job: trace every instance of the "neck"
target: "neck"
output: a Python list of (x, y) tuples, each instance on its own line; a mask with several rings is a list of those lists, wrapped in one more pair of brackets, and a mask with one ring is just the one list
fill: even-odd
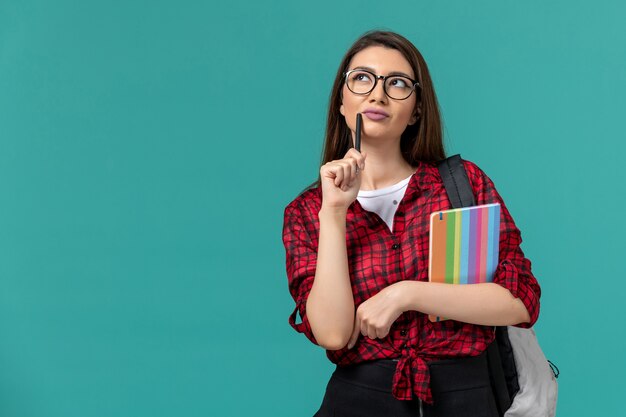
[(399, 137), (391, 147), (389, 143), (372, 144), (363, 141), (361, 150), (367, 154), (364, 171), (361, 174), (361, 190), (374, 190), (390, 186), (410, 176), (415, 172), (415, 168), (410, 165), (402, 156), (400, 150), (400, 139)]

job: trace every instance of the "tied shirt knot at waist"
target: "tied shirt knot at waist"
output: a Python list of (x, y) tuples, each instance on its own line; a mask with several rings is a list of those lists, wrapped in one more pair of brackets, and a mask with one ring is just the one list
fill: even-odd
[(407, 347), (402, 350), (402, 356), (397, 365), (393, 378), (392, 387), (392, 395), (399, 400), (410, 400), (415, 396), (426, 403), (433, 404), (433, 392), (438, 393), (449, 391), (465, 390), (480, 387), (491, 387), (486, 351), (481, 352), (474, 356), (449, 357), (444, 359), (423, 351), (417, 351), (415, 347)]
[(402, 351), (402, 356), (397, 363), (396, 372), (394, 373), (392, 385), (392, 393), (395, 398), (399, 400), (411, 400), (414, 394), (423, 401), (430, 404), (434, 403), (433, 402), (430, 386), (430, 373), (426, 359), (426, 355), (421, 352), (417, 352), (415, 347), (405, 347)]

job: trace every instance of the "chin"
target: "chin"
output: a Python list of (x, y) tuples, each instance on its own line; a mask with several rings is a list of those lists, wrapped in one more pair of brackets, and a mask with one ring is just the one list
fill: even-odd
[(368, 132), (367, 137), (379, 141), (392, 141), (396, 138), (399, 142), (401, 136), (403, 132), (391, 132), (387, 130), (381, 130), (379, 131), (377, 130), (372, 132)]

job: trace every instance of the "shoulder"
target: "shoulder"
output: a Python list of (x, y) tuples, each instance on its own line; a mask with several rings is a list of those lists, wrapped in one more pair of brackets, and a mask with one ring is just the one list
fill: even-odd
[(465, 167), (465, 171), (467, 171), (467, 175), (481, 176), (485, 176), (485, 172), (474, 162), (466, 159), (460, 158), (463, 162), (463, 166)]
[(307, 189), (301, 193), (285, 207), (284, 211), (285, 217), (291, 215), (295, 215), (307, 218), (308, 217), (318, 213), (321, 208), (322, 196), (320, 187), (315, 187)]
[(315, 237), (319, 226), (319, 221), (318, 214), (321, 208), (321, 190), (318, 186), (306, 190), (302, 192), (284, 208), (283, 235), (283, 240), (287, 246), (288, 242), (293, 240), (302, 241), (308, 241), (312, 248), (317, 246), (315, 242), (311, 243)]
[[(424, 187), (431, 184), (442, 184), (443, 182), (439, 170), (439, 162), (434, 162), (420, 161), (416, 171), (417, 180), (419, 185)], [(484, 181), (487, 177), (483, 170), (475, 163), (472, 161), (461, 158), (464, 167), (471, 184), (475, 187)]]
[(476, 175), (481, 175), (485, 173), (482, 170), (475, 162), (461, 158), (464, 166), (469, 176), (469, 174)]
[(488, 181), (489, 179), (485, 172), (475, 163), (468, 160), (462, 159), (465, 170), (471, 183), (475, 186), (483, 183), (487, 180)]
[(496, 188), (494, 183), (490, 177), (475, 163), (467, 160), (463, 160), (463, 164), (467, 173), (468, 177), (477, 199), (477, 204), (499, 203), (504, 207), (504, 203)]
[[(484, 192), (490, 192), (494, 187), (493, 183), (484, 171), (474, 162), (461, 157), (462, 163), (472, 188), (476, 194), (480, 194)], [(418, 182), (420, 186), (427, 187), (428, 184), (432, 184), (443, 187), (443, 182), (439, 170), (439, 162), (420, 162), (417, 172), (418, 174)]]

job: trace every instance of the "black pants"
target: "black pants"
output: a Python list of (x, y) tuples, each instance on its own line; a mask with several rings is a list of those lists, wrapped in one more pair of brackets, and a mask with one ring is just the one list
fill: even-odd
[(380, 360), (344, 367), (337, 366), (328, 383), (321, 407), (314, 417), (474, 417), (497, 417), (498, 413), (490, 382), (486, 354), (475, 357), (429, 362), (431, 377), (431, 388), (434, 404), (430, 406), (416, 398), (410, 401), (396, 400), (391, 393), (392, 381), (397, 362), (392, 360)]

